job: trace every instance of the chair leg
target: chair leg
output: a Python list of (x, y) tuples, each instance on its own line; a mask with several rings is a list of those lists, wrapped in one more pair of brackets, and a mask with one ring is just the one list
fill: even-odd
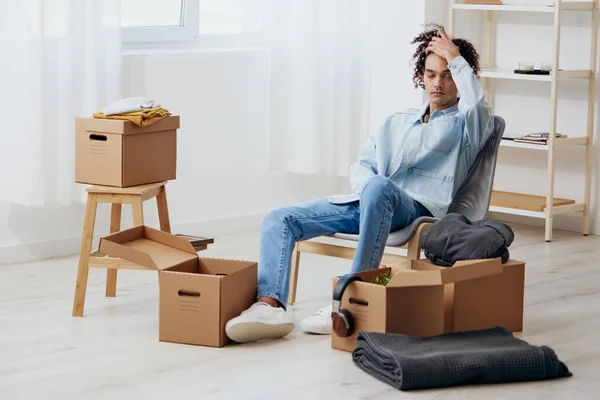
[[(111, 212), (110, 233), (114, 233), (120, 231), (121, 222), (121, 218), (122, 204), (118, 203), (113, 203), (111, 206)], [(107, 269), (106, 293), (106, 297), (115, 297), (116, 295), (117, 273), (118, 269)]]
[(299, 243), (296, 243), (293, 252), (292, 257), (291, 270), (289, 291), (288, 302), (291, 305), (295, 303), (296, 297), (297, 284), (300, 259), (301, 252), (299, 250)]
[(132, 209), (133, 225), (136, 226), (143, 225), (144, 223), (143, 210), (143, 200), (141, 196), (136, 196), (132, 203)]
[(416, 232), (411, 238), (407, 244), (407, 258), (410, 260), (415, 260), (420, 259), (421, 253), (421, 249), (419, 244), (420, 242), (420, 238), (425, 232), (432, 224), (430, 223), (421, 223), (418, 227)]
[(162, 186), (160, 193), (156, 196), (160, 228), (161, 230), (166, 232), (171, 233), (170, 221), (166, 193), (166, 186)]
[(87, 286), (89, 267), (89, 262), (93, 237), (97, 206), (97, 194), (88, 194), (81, 245), (80, 252), (76, 285), (72, 315), (74, 317), (82, 317), (83, 313)]

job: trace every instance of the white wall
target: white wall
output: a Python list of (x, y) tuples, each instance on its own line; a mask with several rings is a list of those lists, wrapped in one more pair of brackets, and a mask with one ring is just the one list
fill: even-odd
[(410, 62), (415, 46), (410, 44), (411, 39), (419, 33), (425, 20), (425, 1), (402, 1), (374, 0), (372, 15), (373, 20), (372, 33), (372, 58), (370, 108), (370, 126), (372, 131), (380, 127), (386, 117), (391, 114), (407, 108), (420, 108), (422, 104), (422, 90), (414, 88), (412, 79), (413, 69)]
[[(551, 63), (552, 51), (553, 15), (549, 14), (496, 12), (497, 30), (496, 66), (514, 69), (518, 61), (543, 62)], [(534, 82), (494, 80), (495, 113), (504, 117), (507, 123), (507, 132), (527, 133), (531, 131), (545, 131), (549, 129), (550, 84), (545, 82)], [(501, 148), (495, 178), (495, 189), (541, 195), (546, 195), (546, 174), (547, 152), (508, 148)], [(590, 39), (590, 13), (567, 12), (563, 16), (560, 59), (560, 69), (586, 69), (589, 65)], [(587, 112), (587, 81), (564, 80), (559, 83), (559, 108), (557, 130), (572, 137), (585, 136)], [(556, 167), (555, 196), (583, 201), (584, 165), (585, 150), (581, 148), (561, 148), (555, 151)], [(484, 14), (473, 11), (457, 11), (455, 23), (455, 36), (471, 40), (484, 58), (485, 52)], [(427, 0), (426, 19), (447, 25), (448, 17), (448, 2), (444, 0)], [(581, 213), (555, 217), (555, 227), (581, 231)], [(596, 216), (598, 201), (597, 191), (594, 186), (592, 204), (592, 230), (600, 233), (600, 221)], [(494, 214), (494, 217), (541, 225), (545, 220)], [(534, 4), (529, 0), (525, 1), (513, 0), (509, 3)], [(594, 155), (599, 156), (599, 151), (595, 145)], [(600, 122), (596, 116), (595, 131)], [(595, 175), (599, 172), (596, 166)], [(538, 4), (546, 4), (542, 0)]]
[(125, 56), (125, 96), (141, 95), (156, 98), (174, 113), (181, 115), (181, 128), (178, 134), (178, 179), (169, 183), (168, 192), (171, 218), (175, 225), (186, 225), (192, 234), (214, 234), (216, 226), (204, 227), (204, 221), (216, 219), (230, 219), (227, 230), (258, 227), (263, 213), (273, 208), (342, 191), (340, 181), (317, 176), (300, 176), (269, 170), (269, 51), (259, 50), (180, 53), (163, 53)]

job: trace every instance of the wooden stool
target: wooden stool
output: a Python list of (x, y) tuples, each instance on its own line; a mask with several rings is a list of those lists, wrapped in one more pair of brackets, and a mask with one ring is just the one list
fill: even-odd
[(73, 309), (73, 317), (79, 317), (83, 316), (89, 268), (107, 268), (106, 297), (116, 297), (117, 269), (145, 269), (141, 266), (118, 258), (107, 257), (98, 251), (91, 254), (91, 247), (93, 238), (97, 207), (97, 203), (111, 203), (111, 210), (110, 233), (120, 231), (122, 204), (132, 204), (133, 226), (144, 225), (143, 212), (143, 201), (156, 197), (157, 201), (160, 230), (170, 233), (170, 223), (167, 202), (165, 182), (149, 184), (125, 188), (102, 186), (92, 186), (87, 189), (88, 194), (81, 246)]

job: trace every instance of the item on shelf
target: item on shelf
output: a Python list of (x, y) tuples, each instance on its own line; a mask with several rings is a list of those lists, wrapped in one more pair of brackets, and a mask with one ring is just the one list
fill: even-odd
[[(542, 145), (546, 145), (549, 138), (549, 132), (541, 132), (539, 133), (532, 133), (521, 137), (513, 138), (513, 141), (517, 142), (530, 143)], [(567, 138), (567, 136), (560, 133), (556, 133), (554, 138)]]
[(501, 5), (505, 4), (501, 1), (499, 0), (464, 0), (464, 4), (469, 4), (488, 5)]
[(514, 73), (519, 74), (542, 75), (549, 75), (550, 73), (550, 71), (538, 70), (534, 69), (532, 70), (528, 70), (516, 69), (515, 68)]
[[(533, 138), (547, 138), (550, 136), (549, 132), (540, 132), (536, 133), (531, 133), (526, 135), (526, 137)], [(564, 135), (558, 132), (556, 132), (555, 135), (555, 137), (567, 137), (567, 135)]]
[(533, 63), (519, 62), (517, 68), (517, 70), (526, 71), (533, 71), (534, 69), (534, 65)]

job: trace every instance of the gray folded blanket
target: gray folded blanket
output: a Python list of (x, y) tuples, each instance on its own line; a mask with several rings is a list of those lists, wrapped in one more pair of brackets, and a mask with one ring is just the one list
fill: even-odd
[(358, 345), (352, 353), (354, 363), (364, 371), (400, 390), (407, 390), (446, 387), (468, 384), (496, 383), (541, 380), (572, 376), (566, 365), (559, 361), (554, 351), (546, 346), (535, 346), (514, 337), (510, 331), (502, 327), (488, 329), (454, 333), (422, 338), (399, 334), (386, 334), (360, 331), (357, 337)]

